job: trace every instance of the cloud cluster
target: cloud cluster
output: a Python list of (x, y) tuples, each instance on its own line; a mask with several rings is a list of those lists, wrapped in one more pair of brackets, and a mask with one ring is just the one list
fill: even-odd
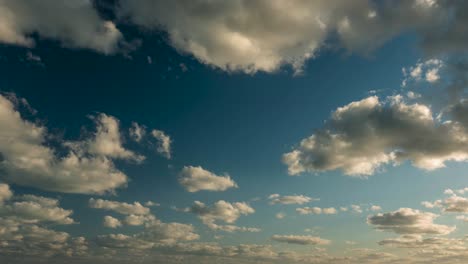
[(101, 194), (126, 185), (128, 181), (127, 176), (116, 168), (113, 162), (114, 158), (137, 161), (141, 161), (145, 158), (126, 149), (122, 145), (118, 128), (118, 119), (104, 114), (93, 117), (96, 127), (95, 133), (81, 141), (59, 141), (57, 148), (47, 142), (51, 138), (58, 138), (48, 132), (46, 126), (23, 119), (16, 108), (15, 101), (0, 94), (0, 122), (4, 125), (0, 126), (0, 169), (2, 173), (0, 177), (7, 182), (25, 186), (29, 186), (45, 190), (68, 193), (92, 193)]
[(409, 208), (400, 208), (400, 209), (392, 212), (382, 213), (375, 215), (369, 216), (367, 220), (368, 224), (375, 226), (376, 229), (386, 231), (392, 231), (398, 234), (436, 234), (443, 235), (448, 234), (455, 230), (455, 226), (440, 225), (433, 222), (438, 215)]
[[(359, 101), (353, 102), (334, 111), (331, 118), (327, 121), (326, 126), (307, 138), (302, 140), (298, 147), (283, 156), (283, 161), (288, 167), (289, 174), (294, 175), (307, 171), (316, 172), (340, 169), (347, 175), (369, 176), (373, 174), (382, 165), (391, 163), (398, 164), (409, 159), (416, 167), (428, 170), (444, 167), (446, 161), (466, 161), (468, 157), (468, 152), (465, 147), (467, 140), (467, 124), (453, 110), (447, 111), (447, 117), (452, 118), (442, 122), (434, 118), (430, 107), (419, 103), (407, 104), (402, 97), (397, 95), (388, 98), (383, 102), (375, 95)], [(460, 107), (459, 111), (465, 113), (466, 109)]]
[(140, 203), (139, 202), (135, 202), (132, 204), (121, 202), (107, 200), (90, 198), (89, 203), (90, 208), (109, 210), (114, 211), (121, 214), (128, 215), (143, 215), (148, 214), (150, 213), (150, 209), (144, 206)]
[(282, 196), (278, 194), (272, 194), (267, 198), (270, 200), (270, 204), (302, 204), (307, 203), (313, 201), (317, 201), (320, 199), (313, 198), (306, 196), (302, 195), (298, 195)]
[(77, 223), (70, 217), (73, 211), (59, 207), (59, 201), (55, 199), (27, 194), (23, 195), (14, 195), (7, 184), (0, 184), (1, 193), (5, 194), (0, 204), (0, 255), (19, 254), (23, 256), (31, 256), (48, 257), (57, 255), (68, 256), (85, 255), (87, 250), (87, 243), (85, 239), (81, 237), (73, 238), (68, 233), (55, 231), (47, 228), (52, 224), (61, 225), (68, 225)]
[(229, 175), (219, 176), (211, 172), (206, 170), (199, 166), (198, 167), (190, 166), (185, 166), (180, 173), (179, 182), (187, 191), (192, 192), (196, 192), (204, 190), (209, 191), (224, 191), (230, 188), (237, 188), (238, 186), (231, 178)]

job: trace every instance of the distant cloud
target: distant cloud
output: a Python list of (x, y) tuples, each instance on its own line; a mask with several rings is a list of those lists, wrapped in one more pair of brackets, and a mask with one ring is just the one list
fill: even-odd
[(282, 196), (278, 194), (273, 194), (268, 197), (269, 201), (270, 199), (270, 204), (302, 204), (307, 203), (313, 201), (317, 201), (320, 199), (313, 198), (306, 196), (302, 195), (298, 195)]
[(409, 208), (400, 208), (400, 209), (392, 212), (382, 213), (376, 214), (378, 215), (369, 216), (367, 220), (368, 224), (375, 226), (376, 229), (384, 231), (392, 231), (398, 234), (448, 234), (455, 230), (454, 226), (441, 225), (433, 223), (433, 220), (438, 217), (438, 215)]
[(304, 215), (311, 214), (327, 214), (325, 215), (337, 214), (338, 212), (335, 208), (331, 207), (327, 208), (313, 207), (304, 207), (302, 208), (297, 208), (296, 211), (297, 212), (300, 214)]
[(90, 198), (89, 203), (89, 205), (91, 208), (108, 210), (117, 212), (118, 213), (126, 215), (145, 215), (150, 213), (150, 209), (146, 207), (144, 207), (141, 203), (137, 202), (135, 202), (132, 204), (121, 202), (107, 200)]
[(290, 244), (307, 245), (329, 245), (331, 242), (328, 240), (323, 239), (319, 237), (312, 236), (296, 235), (272, 235), (271, 239), (278, 242), (282, 242)]
[(219, 176), (211, 172), (206, 170), (199, 166), (198, 167), (190, 166), (185, 166), (180, 173), (179, 182), (186, 190), (190, 192), (207, 191), (224, 191), (230, 188), (238, 188), (237, 184), (233, 181), (229, 175)]

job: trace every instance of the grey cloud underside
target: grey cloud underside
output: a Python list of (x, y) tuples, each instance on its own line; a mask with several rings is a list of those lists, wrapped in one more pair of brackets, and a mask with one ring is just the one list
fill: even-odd
[(41, 37), (60, 41), (64, 47), (85, 48), (108, 54), (117, 52), (125, 46), (125, 39), (122, 32), (115, 26), (121, 24), (134, 25), (152, 30), (162, 30), (167, 32), (171, 43), (176, 49), (192, 55), (203, 63), (228, 71), (240, 71), (253, 74), (258, 71), (273, 72), (277, 70), (283, 65), (290, 65), (297, 73), (301, 72), (305, 61), (316, 56), (320, 49), (327, 46), (330, 36), (337, 36), (338, 44), (351, 51), (367, 53), (398, 35), (412, 31), (420, 37), (423, 50), (428, 54), (465, 51), (466, 47), (468, 31), (466, 27), (468, 4), (463, 1), (438, 0), (382, 1), (359, 0), (351, 1), (329, 0), (309, 1), (297, 0), (289, 1), (245, 0), (223, 1), (206, 1), (120, 0), (108, 9), (114, 11), (117, 17), (114, 21), (105, 21), (91, 1), (73, 0), (68, 1), (38, 0), (20, 0), (16, 1), (0, 0), (0, 42), (16, 45), (33, 46), (35, 41), (31, 34), (37, 34)]

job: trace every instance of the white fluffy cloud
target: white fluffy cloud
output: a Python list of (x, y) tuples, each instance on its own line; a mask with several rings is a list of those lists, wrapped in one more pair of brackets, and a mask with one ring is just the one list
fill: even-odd
[(0, 42), (30, 47), (34, 46), (35, 41), (31, 35), (36, 33), (41, 37), (60, 41), (63, 46), (92, 49), (104, 53), (114, 53), (117, 49), (118, 43), (122, 38), (122, 34), (112, 22), (103, 20), (99, 15), (91, 1), (73, 0), (64, 1), (44, 0), (0, 0)]
[(274, 235), (270, 238), (275, 241), (282, 242), (290, 244), (309, 245), (326, 245), (330, 244), (330, 241), (322, 238), (313, 236), (297, 235)]
[(313, 207), (305, 207), (301, 208), (297, 208), (296, 211), (297, 212), (302, 215), (313, 214), (327, 214), (325, 215), (337, 214), (338, 212), (335, 208), (331, 207), (327, 208)]
[[(201, 202), (195, 201), (193, 206), (189, 208), (184, 209), (183, 211), (192, 213), (198, 216), (205, 225), (214, 230), (219, 230), (228, 232), (241, 231), (252, 232), (256, 232), (261, 231), (257, 228), (245, 227), (241, 227), (235, 226), (230, 224), (234, 223), (237, 219), (243, 215), (253, 214), (255, 210), (247, 204), (243, 202), (230, 203), (223, 200), (215, 202), (212, 206), (208, 206)], [(220, 221), (228, 224), (226, 225), (220, 225), (215, 222)]]
[(198, 167), (190, 166), (185, 166), (180, 173), (179, 182), (187, 191), (192, 192), (196, 192), (204, 190), (211, 191), (224, 191), (230, 188), (238, 188), (237, 184), (233, 181), (229, 175), (219, 176), (211, 172), (206, 170), (199, 166)]
[(302, 204), (307, 203), (313, 201), (317, 201), (320, 199), (313, 198), (306, 196), (302, 195), (298, 195), (282, 196), (278, 194), (272, 194), (267, 198), (270, 200), (270, 204)]
[(89, 201), (89, 205), (91, 208), (108, 210), (117, 212), (118, 213), (126, 215), (146, 215), (150, 213), (150, 209), (144, 206), (140, 203), (139, 202), (135, 202), (132, 204), (127, 203), (123, 202), (112, 201), (108, 200), (98, 199), (91, 198)]
[(368, 217), (367, 221), (369, 225), (374, 225), (376, 229), (386, 231), (392, 231), (398, 234), (442, 234), (442, 235), (450, 233), (455, 230), (455, 226), (440, 225), (433, 223), (434, 219), (438, 217), (438, 215), (409, 208), (400, 208), (400, 209), (392, 212), (382, 213)]
[[(125, 186), (128, 180), (126, 175), (115, 167), (112, 158), (119, 158), (142, 161), (143, 157), (123, 148), (119, 139), (118, 122), (115, 118), (102, 114), (94, 118), (98, 131), (91, 137), (82, 141), (67, 141), (61, 142), (61, 148), (54, 148), (46, 144), (48, 139), (55, 136), (49, 134), (46, 127), (23, 119), (15, 107), (14, 101), (0, 94), (0, 123), (4, 124), (0, 128), (0, 151), (1, 155), (0, 168), (3, 172), (0, 177), (6, 182), (53, 191), (69, 193), (94, 193), (101, 194), (107, 191), (112, 191), (119, 187)], [(66, 154), (59, 156), (58, 152)]]
[(467, 113), (464, 105), (458, 105), (448, 112), (448, 117), (454, 119), (441, 122), (434, 118), (430, 107), (425, 105), (416, 103), (410, 104), (405, 103), (401, 96), (393, 96), (382, 102), (377, 96), (372, 96), (360, 101), (353, 102), (336, 110), (323, 128), (304, 140), (291, 152), (284, 154), (283, 161), (287, 164), (289, 174), (294, 175), (307, 171), (316, 172), (340, 169), (347, 175), (358, 175), (365, 176), (372, 175), (381, 165), (390, 163), (397, 164), (409, 159), (416, 167), (428, 170), (444, 167), (446, 161), (467, 161), (468, 153), (464, 147), (467, 142), (466, 126), (460, 114), (456, 115), (455, 109), (461, 113)]

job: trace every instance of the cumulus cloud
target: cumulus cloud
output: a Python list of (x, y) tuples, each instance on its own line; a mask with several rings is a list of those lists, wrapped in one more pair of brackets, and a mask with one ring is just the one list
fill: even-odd
[(115, 167), (112, 159), (116, 158), (130, 160), (141, 161), (144, 157), (124, 148), (121, 141), (116, 118), (103, 114), (98, 115), (94, 117), (96, 132), (90, 136), (80, 141), (64, 141), (58, 142), (60, 146), (52, 147), (47, 140), (58, 137), (47, 132), (47, 128), (42, 125), (23, 119), (16, 108), (15, 102), (0, 94), (0, 122), (5, 125), (0, 126), (0, 151), (1, 155), (0, 168), (3, 172), (0, 177), (6, 182), (43, 189), (44, 190), (71, 193), (101, 194), (126, 185), (128, 179), (126, 175)]
[(313, 207), (305, 207), (301, 208), (297, 208), (296, 211), (297, 212), (300, 214), (304, 215), (311, 214), (326, 214), (328, 215), (333, 214), (337, 214), (338, 212), (335, 208), (331, 207), (327, 208)]
[(282, 242), (290, 244), (309, 245), (326, 245), (330, 244), (330, 241), (328, 240), (323, 239), (319, 237), (312, 236), (296, 235), (272, 235), (271, 239), (278, 242)]
[[(304, 172), (317, 172), (340, 169), (347, 175), (368, 176), (374, 174), (379, 167), (385, 164), (398, 164), (409, 159), (416, 167), (428, 170), (444, 167), (446, 161), (467, 161), (468, 153), (465, 148), (467, 131), (460, 114), (456, 115), (454, 110), (448, 111), (447, 116), (453, 118), (443, 122), (434, 119), (430, 106), (418, 103), (408, 104), (398, 95), (387, 98), (383, 103), (377, 96), (372, 96), (360, 101), (353, 102), (334, 111), (330, 120), (327, 121), (326, 126), (311, 136), (301, 141), (298, 147), (283, 156), (283, 161), (288, 167), (289, 174), (294, 175)], [(459, 111), (465, 113), (465, 109), (460, 106)]]
[(171, 145), (172, 141), (170, 137), (163, 131), (155, 129), (151, 131), (151, 135), (157, 140), (157, 147), (156, 151), (168, 159), (171, 159)]
[[(420, 37), (423, 50), (428, 54), (453, 51), (466, 50), (467, 31), (463, 25), (468, 21), (462, 10), (467, 10), (467, 4), (462, 1), (423, 1), (419, 0), (378, 2), (365, 0), (349, 1), (330, 0), (326, 1), (250, 1), (240, 0), (225, 2), (217, 2), (193, 1), (189, 3), (182, 1), (157, 1), (145, 0), (139, 1), (121, 0), (118, 13), (121, 18), (148, 29), (163, 30), (167, 32), (171, 43), (176, 49), (192, 55), (203, 63), (228, 71), (240, 71), (253, 74), (258, 71), (272, 72), (279, 69), (282, 65), (291, 65), (296, 72), (300, 72), (306, 60), (314, 57), (332, 35), (338, 44), (351, 51), (367, 53), (396, 36), (409, 31), (414, 33)], [(436, 71), (428, 71), (424, 78), (435, 81), (437, 75)]]
[(267, 198), (270, 200), (270, 204), (302, 204), (307, 203), (311, 201), (317, 201), (320, 199), (313, 198), (306, 196), (302, 195), (298, 195), (282, 196), (278, 194), (272, 194)]
[(187, 191), (192, 192), (196, 192), (204, 190), (211, 191), (224, 191), (230, 188), (238, 188), (237, 184), (233, 181), (229, 175), (219, 176), (211, 172), (206, 170), (199, 166), (198, 167), (190, 166), (185, 166), (180, 173), (179, 182)]
[(89, 203), (89, 205), (91, 208), (108, 210), (117, 212), (118, 213), (125, 215), (146, 215), (150, 213), (150, 209), (144, 206), (140, 203), (139, 202), (135, 202), (132, 204), (121, 202), (107, 200), (90, 198)]
[[(96, 132), (93, 138), (87, 141), (86, 143), (88, 146), (86, 148), (90, 153), (108, 157), (126, 159), (134, 160), (140, 162), (144, 160), (144, 157), (124, 148), (122, 145), (120, 132), (119, 127), (119, 121), (115, 118), (111, 116), (104, 114), (100, 114), (96, 117), (92, 117), (95, 121), (96, 125)], [(82, 144), (81, 142), (76, 144)]]
[(438, 217), (438, 215), (409, 208), (400, 208), (400, 209), (392, 212), (382, 213), (375, 215), (369, 216), (367, 220), (368, 224), (375, 226), (376, 229), (386, 231), (392, 231), (398, 234), (436, 234), (443, 235), (448, 234), (455, 230), (455, 226), (440, 225), (433, 223), (434, 219)]
[[(198, 216), (205, 225), (214, 230), (219, 230), (228, 232), (241, 231), (252, 232), (256, 232), (260, 231), (258, 228), (242, 227), (235, 226), (230, 224), (234, 223), (237, 219), (243, 215), (253, 214), (255, 210), (247, 204), (243, 202), (230, 203), (222, 200), (216, 202), (211, 206), (205, 205), (204, 203), (197, 201), (194, 202), (193, 206), (189, 208), (183, 209), (183, 211), (192, 213)], [(220, 225), (215, 222), (219, 221), (229, 224), (227, 225)]]
[(112, 228), (116, 228), (122, 226), (122, 223), (118, 219), (111, 216), (105, 216), (104, 218), (103, 225), (106, 227)]
[(31, 47), (35, 45), (35, 41), (32, 35), (37, 34), (42, 38), (57, 40), (64, 46), (76, 48), (85, 48), (108, 54), (117, 51), (118, 41), (122, 40), (122, 34), (111, 21), (105, 21), (99, 15), (92, 2), (79, 0), (63, 1), (44, 0), (36, 1), (20, 0), (16, 1), (0, 0), (0, 42), (4, 43)]

